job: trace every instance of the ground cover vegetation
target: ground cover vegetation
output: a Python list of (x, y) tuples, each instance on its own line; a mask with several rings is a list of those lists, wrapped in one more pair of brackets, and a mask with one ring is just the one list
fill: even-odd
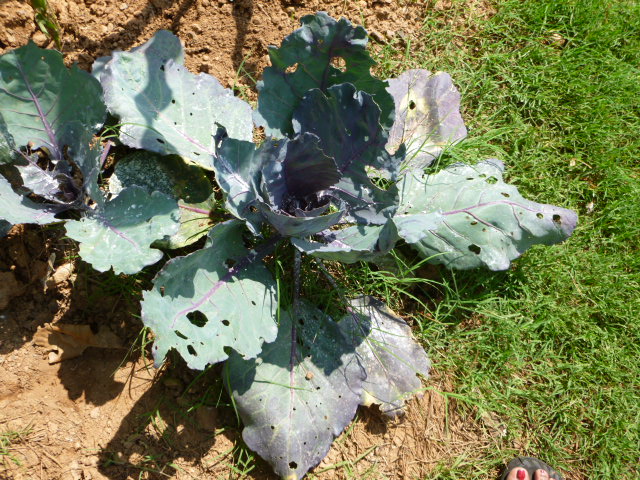
[(636, 478), (639, 474), (634, 458), (638, 458), (640, 405), (637, 380), (640, 325), (636, 313), (640, 305), (640, 255), (638, 251), (640, 190), (638, 157), (640, 118), (636, 100), (639, 94), (640, 8), (637, 2), (502, 2), (493, 3), (494, 14), (487, 20), (460, 22), (465, 2), (453, 2), (454, 9), (435, 12), (425, 20), (422, 44), (417, 55), (403, 56), (403, 50), (388, 47), (381, 53), (387, 74), (415, 66), (450, 72), (462, 94), (463, 114), (471, 135), (439, 162), (461, 161), (481, 153), (501, 157), (510, 168), (508, 178), (529, 194), (577, 211), (581, 221), (570, 241), (553, 250), (532, 249), (507, 272), (444, 273), (442, 294), (427, 321), (420, 321), (433, 363), (453, 377), (453, 397), (478, 419), (497, 413), (505, 433), (493, 449), (475, 452), (452, 465), (442, 465), (437, 478), (491, 478), (494, 465), (523, 452), (543, 457), (573, 478)]
[[(446, 150), (443, 156), (418, 148), (408, 157), (436, 179), (439, 171), (458, 173), (460, 161), (476, 165), (471, 171), (490, 180), (487, 185), (503, 187), (501, 162), (477, 163), (480, 158), (497, 157), (514, 169), (507, 177), (532, 196), (580, 211), (582, 240), (551, 250), (536, 248), (505, 273), (453, 273), (443, 269), (439, 281), (427, 280), (417, 274), (425, 261), (403, 245), (391, 252), (396, 239), (380, 243), (381, 231), (393, 227), (408, 244), (420, 243), (395, 211), (383, 225), (370, 220), (381, 212), (363, 204), (338, 203), (327, 207), (329, 214), (318, 215), (319, 191), (287, 192), (286, 176), (297, 173), (290, 152), (329, 148), (321, 135), (305, 144), (304, 120), (294, 114), (294, 121), (279, 130), (282, 141), (268, 141), (255, 151), (248, 134), (217, 130), (215, 157), (226, 161), (214, 171), (226, 194), (227, 209), (246, 221), (252, 234), (263, 234), (266, 222), (301, 251), (329, 260), (356, 261), (370, 258), (380, 244), (390, 244), (384, 263), (343, 266), (302, 261), (274, 244), (274, 287), (281, 305), (288, 305), (296, 318), (305, 310), (304, 323), (295, 327), (284, 313), (279, 319), (289, 337), (281, 347), (291, 360), (298, 330), (303, 343), (305, 324), (314, 324), (313, 315), (345, 315), (345, 308), (319, 313), (307, 305), (339, 303), (363, 293), (383, 298), (388, 305), (414, 315), (420, 334), (438, 368), (451, 376), (455, 386), (453, 396), (471, 415), (497, 415), (506, 433), (493, 450), (439, 468), (439, 478), (488, 478), (503, 459), (523, 451), (541, 454), (564, 470), (578, 473), (595, 471), (604, 478), (635, 474), (630, 460), (637, 454), (637, 433), (630, 427), (638, 415), (638, 400), (633, 391), (635, 366), (615, 364), (614, 357), (637, 358), (637, 330), (631, 318), (637, 302), (637, 258), (633, 259), (633, 226), (628, 223), (629, 198), (638, 198), (633, 137), (626, 123), (638, 125), (637, 111), (629, 110), (629, 94), (638, 90), (631, 59), (638, 46), (625, 33), (633, 26), (613, 23), (594, 32), (593, 13), (604, 5), (568, 5), (563, 9), (506, 2), (487, 23), (473, 25), (470, 46), (456, 45), (460, 27), (447, 24), (447, 15), (436, 13), (425, 21), (423, 54), (408, 56), (391, 44), (378, 51), (380, 78), (398, 78), (408, 67), (449, 71), (463, 93), (463, 115), (471, 131), (470, 139)], [(183, 247), (225, 216), (198, 170), (190, 169), (194, 183), (204, 187), (197, 193), (166, 187), (164, 198), (181, 198), (183, 207), (155, 247)], [(315, 216), (298, 215), (331, 223), (343, 213), (357, 227), (359, 216), (366, 227), (377, 227), (375, 243), (364, 234), (355, 248), (346, 238), (308, 237), (326, 229), (327, 224), (302, 229), (278, 219), (288, 207), (313, 193)], [(92, 151), (52, 170), (58, 189), (49, 194), (47, 205), (81, 212), (78, 190), (85, 191), (104, 214), (85, 213), (84, 222), (111, 214), (99, 201), (99, 192), (73, 182), (75, 168), (80, 168), (82, 180), (97, 175), (78, 158), (103, 158)], [(226, 167), (241, 158), (240, 151), (253, 162), (255, 157), (280, 158), (284, 173), (257, 167), (253, 173), (257, 188), (236, 190), (246, 204), (233, 204), (236, 172)], [(402, 175), (403, 160), (380, 152), (386, 161), (365, 165), (375, 168), (379, 178), (366, 187), (387, 191), (396, 184), (402, 193), (422, 177)], [(118, 197), (151, 162), (148, 157), (123, 159), (107, 185)], [(132, 132), (140, 121), (123, 122), (120, 141), (148, 141), (135, 146), (162, 152), (177, 141), (155, 136), (162, 128)], [(324, 178), (323, 191), (343, 181), (344, 171), (333, 155), (335, 165), (323, 160), (313, 165)], [(239, 223), (233, 220), (211, 229), (204, 251), (223, 235), (234, 234), (237, 248), (248, 239), (238, 233)], [(476, 261), (485, 253), (484, 244), (466, 243), (463, 258), (495, 269), (505, 269), (515, 254), (494, 264)], [(167, 271), (181, 261), (179, 256), (160, 272), (144, 302), (167, 296)], [(31, 144), (21, 157), (23, 172), (33, 172), (38, 145)], [(231, 272), (248, 257), (224, 255), (220, 259)], [(421, 229), (436, 229), (430, 218), (424, 228), (426, 210), (411, 211), (405, 206), (400, 215), (420, 214)], [(99, 61), (95, 70), (115, 68), (117, 61), (133, 53)], [(211, 319), (192, 315), (186, 328), (207, 326)], [(200, 356), (185, 342), (181, 354), (189, 362)], [(354, 97), (329, 86), (324, 98)], [(448, 263), (425, 247), (421, 253), (436, 263)], [(298, 474), (299, 463), (287, 458), (282, 467)], [(168, 161), (158, 178), (170, 178), (174, 169)], [(130, 206), (146, 200), (136, 188)], [(266, 348), (259, 359), (277, 365)], [(44, 179), (22, 176), (38, 189)], [(179, 348), (180, 340), (173, 339), (160, 349)], [(567, 215), (566, 210), (539, 211), (543, 215)], [(318, 279), (324, 279), (332, 292), (317, 288)], [(497, 194), (510, 199), (517, 192), (502, 189)], [(613, 18), (622, 19), (623, 10), (607, 10)], [(97, 221), (98, 226), (112, 231), (110, 223)], [(303, 470), (318, 459), (299, 462)], [(612, 252), (627, 254), (614, 262)], [(57, 211), (43, 210), (38, 220)], [(578, 70), (583, 71), (584, 82), (576, 80)], [(361, 172), (349, 172), (362, 183)], [(601, 281), (604, 275), (619, 288)], [(165, 352), (156, 353), (156, 361), (162, 361)], [(432, 154), (426, 162), (419, 153)], [(201, 216), (212, 208), (214, 216)], [(599, 59), (595, 66), (585, 59)], [(74, 154), (72, 143), (64, 144)]]

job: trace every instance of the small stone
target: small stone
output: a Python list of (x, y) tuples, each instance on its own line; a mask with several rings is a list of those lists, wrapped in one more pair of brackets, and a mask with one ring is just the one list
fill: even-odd
[(295, 14), (295, 7), (291, 6), (290, 6), (285, 9), (285, 10), (288, 14), (292, 15)]
[(123, 11), (127, 9), (128, 9), (129, 5), (126, 3), (122, 3), (119, 5), (119, 9)]
[(36, 45), (42, 47), (46, 46), (49, 42), (49, 40), (46, 35), (42, 32), (40, 31), (36, 31), (33, 36), (32, 39)]
[(95, 419), (99, 418), (100, 414), (100, 407), (94, 407), (89, 414), (91, 418)]

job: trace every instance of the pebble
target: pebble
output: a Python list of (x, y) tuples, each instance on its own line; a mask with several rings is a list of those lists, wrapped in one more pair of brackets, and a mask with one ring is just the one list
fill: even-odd
[(36, 45), (42, 47), (46, 46), (49, 42), (49, 40), (46, 35), (42, 32), (40, 31), (36, 31), (32, 37), (32, 39)]
[(95, 419), (99, 418), (100, 414), (100, 407), (94, 407), (89, 414), (91, 418)]
[(121, 3), (119, 7), (123, 12), (125, 10), (130, 6), (126, 3)]

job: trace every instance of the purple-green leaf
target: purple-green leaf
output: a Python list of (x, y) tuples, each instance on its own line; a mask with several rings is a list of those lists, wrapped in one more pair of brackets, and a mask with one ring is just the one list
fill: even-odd
[(403, 143), (407, 149), (403, 167), (409, 169), (423, 169), (432, 163), (446, 147), (465, 138), (467, 133), (460, 111), (460, 94), (453, 84), (451, 77), (445, 72), (432, 73), (426, 70), (408, 70), (397, 78), (389, 80), (388, 92), (394, 97), (396, 114), (394, 123), (389, 133), (387, 148), (390, 152), (395, 152)]
[[(265, 69), (262, 82), (257, 85), (260, 91), (257, 122), (265, 126), (266, 134), (278, 137), (292, 133), (291, 119), (294, 111), (303, 97), (312, 89), (318, 89), (323, 92), (333, 85), (351, 83), (372, 95), (382, 111), (382, 123), (389, 127), (393, 119), (393, 100), (386, 90), (387, 82), (378, 79), (371, 75), (371, 69), (375, 64), (366, 49), (368, 39), (366, 30), (360, 26), (355, 27), (346, 19), (335, 20), (324, 12), (319, 12), (314, 15), (308, 15), (301, 18), (302, 27), (284, 39), (280, 48), (271, 47), (269, 53), (273, 66)], [(331, 64), (337, 57), (345, 61), (344, 69), (337, 68)], [(295, 66), (295, 70), (291, 73), (289, 69)]]

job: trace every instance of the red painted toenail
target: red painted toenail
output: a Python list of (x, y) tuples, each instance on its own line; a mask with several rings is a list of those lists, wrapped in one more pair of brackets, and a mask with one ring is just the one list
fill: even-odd
[(526, 471), (522, 469), (519, 469), (516, 475), (518, 480), (524, 480), (526, 475)]

